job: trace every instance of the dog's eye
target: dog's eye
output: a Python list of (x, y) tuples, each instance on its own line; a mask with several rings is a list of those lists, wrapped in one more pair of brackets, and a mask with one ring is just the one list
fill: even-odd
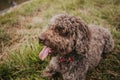
[(63, 26), (59, 26), (57, 27), (58, 31), (60, 31), (64, 30), (64, 27)]
[(65, 37), (68, 36), (69, 33), (64, 29), (62, 30), (60, 30), (59, 33), (60, 35)]
[(64, 28), (66, 27), (61, 26), (57, 26), (56, 28), (56, 32), (60, 33), (59, 34), (59, 35), (64, 36), (64, 37), (68, 35), (67, 29)]

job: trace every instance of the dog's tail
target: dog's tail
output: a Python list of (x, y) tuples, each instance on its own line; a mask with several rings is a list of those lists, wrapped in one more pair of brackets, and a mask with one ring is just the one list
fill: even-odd
[(104, 36), (105, 41), (105, 45), (104, 48), (103, 53), (107, 53), (112, 51), (114, 47), (114, 41), (111, 34), (107, 29), (106, 32)]

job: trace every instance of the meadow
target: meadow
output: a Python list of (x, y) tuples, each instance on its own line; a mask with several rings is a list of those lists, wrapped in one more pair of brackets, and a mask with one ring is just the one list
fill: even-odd
[(94, 24), (102, 26), (109, 29), (111, 32), (114, 39), (115, 44), (115, 48), (112, 52), (108, 53), (106, 58), (101, 60), (100, 64), (94, 69), (90, 71), (87, 75), (87, 80), (120, 80), (120, 0), (31, 0), (31, 1), (25, 4), (24, 4), (8, 13), (3, 14), (5, 15), (0, 15), (0, 80), (49, 80), (40, 76), (40, 75), (42, 71), (48, 63), (50, 58), (48, 57), (45, 61), (41, 61), (38, 57), (38, 55), (41, 49), (42, 49), (42, 45), (38, 43), (38, 37), (39, 35), (48, 23), (51, 17), (55, 15), (55, 14), (64, 13), (72, 14), (73, 15), (78, 16), (88, 24)]

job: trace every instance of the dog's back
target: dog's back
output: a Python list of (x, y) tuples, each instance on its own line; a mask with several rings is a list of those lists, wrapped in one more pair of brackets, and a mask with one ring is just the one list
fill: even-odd
[(112, 36), (108, 30), (102, 27), (94, 25), (90, 25), (89, 28), (91, 32), (91, 37), (90, 48), (88, 53), (89, 59), (88, 57), (91, 67), (93, 67), (97, 66), (101, 59), (102, 55), (103, 55), (113, 50), (114, 46), (114, 40), (113, 42)]

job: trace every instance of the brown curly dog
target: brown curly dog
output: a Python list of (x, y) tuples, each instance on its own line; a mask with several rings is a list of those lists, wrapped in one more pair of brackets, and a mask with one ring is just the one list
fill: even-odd
[[(43, 60), (49, 55), (53, 56), (49, 64), (43, 72), (42, 76), (47, 77), (49, 77), (55, 80), (85, 80), (86, 78), (86, 73), (92, 68), (96, 67), (99, 63), (102, 57), (102, 53), (104, 56), (104, 54), (109, 52), (113, 50), (114, 46), (114, 43), (112, 37), (110, 33), (107, 29), (94, 25), (87, 26), (80, 18), (66, 14), (60, 14), (55, 16), (50, 20), (50, 24), (49, 22), (48, 27), (39, 37), (39, 41), (45, 46), (39, 55), (40, 59)], [(58, 75), (62, 77), (58, 78), (57, 77)]]

